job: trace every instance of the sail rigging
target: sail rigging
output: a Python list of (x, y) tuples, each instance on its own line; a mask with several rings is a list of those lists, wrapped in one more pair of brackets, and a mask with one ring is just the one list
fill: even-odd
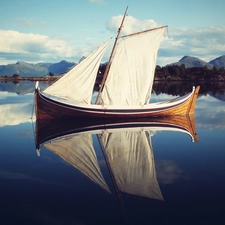
[(153, 85), (156, 62), (158, 50), (165, 30), (167, 26), (163, 26), (156, 29), (152, 29), (145, 32), (140, 32), (136, 34), (132, 35), (125, 36), (120, 42), (118, 42), (114, 57), (111, 64), (107, 79), (104, 86), (99, 103), (104, 105), (133, 106), (142, 106), (149, 103), (151, 95), (152, 85)]
[(82, 104), (91, 104), (92, 95), (95, 82), (100, 63), (105, 52), (111, 39), (108, 40), (108, 41), (102, 44), (102, 45), (86, 58), (84, 59), (66, 74), (50, 86), (45, 89), (42, 93), (53, 95), (61, 98), (70, 100), (75, 101)]
[(109, 43), (109, 40), (105, 43), (94, 52), (49, 87), (42, 91), (36, 85), (35, 92), (35, 110), (37, 119), (70, 118), (114, 118), (118, 117), (123, 118), (127, 118), (164, 116), (194, 114), (196, 101), (200, 86), (194, 87), (191, 93), (185, 96), (175, 98), (168, 101), (157, 103), (150, 103), (158, 50), (167, 26), (163, 26), (122, 36), (120, 34), (126, 16), (127, 8), (118, 31), (118, 32), (100, 87), (100, 89), (95, 104), (92, 104), (93, 96), (93, 91), (99, 65)]

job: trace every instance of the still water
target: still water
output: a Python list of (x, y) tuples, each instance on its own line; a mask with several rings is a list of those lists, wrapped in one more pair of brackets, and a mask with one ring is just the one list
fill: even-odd
[[(0, 224), (33, 224), (55, 224), (59, 225), (90, 224), (225, 224), (225, 96), (224, 91), (199, 94), (197, 101), (194, 121), (185, 117), (172, 121), (149, 121), (132, 126), (107, 127), (103, 129), (91, 124), (95, 129), (89, 130), (87, 121), (71, 122), (66, 121), (47, 124), (36, 124), (35, 119), (31, 119), (33, 111), (33, 90), (34, 84), (30, 82), (24, 82), (17, 84), (0, 82)], [(173, 97), (166, 94), (153, 95), (156, 101)], [(85, 124), (86, 128), (81, 128)]]

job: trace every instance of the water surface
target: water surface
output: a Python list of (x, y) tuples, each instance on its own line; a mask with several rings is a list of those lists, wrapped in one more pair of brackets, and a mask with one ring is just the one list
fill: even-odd
[[(91, 133), (72, 136), (71, 134), (64, 139), (57, 151), (53, 147), (54, 142), (50, 141), (51, 147), (44, 145), (36, 146), (35, 139), (36, 135), (35, 131), (36, 127), (35, 120), (31, 120), (33, 109), (33, 92), (29, 82), (23, 82), (16, 85), (9, 83), (0, 85), (0, 202), (0, 224), (159, 224), (224, 224), (225, 200), (225, 106), (223, 91), (219, 93), (209, 92), (204, 94), (200, 92), (195, 111), (195, 124), (199, 141), (194, 141), (192, 136), (180, 129), (168, 127), (153, 126), (144, 128), (108, 130), (106, 132), (101, 129)], [(174, 97), (165, 93), (153, 96), (153, 101)], [(43, 137), (58, 130), (52, 125), (45, 128), (51, 128), (47, 134), (42, 130), (40, 137)], [(71, 139), (74, 151), (68, 152), (69, 144)], [(125, 140), (130, 140), (135, 147), (129, 147)], [(78, 156), (80, 152), (84, 153), (89, 148), (87, 155)], [(68, 128), (73, 128), (73, 124), (69, 124)], [(64, 129), (62, 124), (59, 129)], [(89, 145), (89, 140), (94, 145)], [(100, 149), (102, 144), (105, 149)], [(36, 147), (41, 147), (37, 152)], [(85, 163), (81, 163), (85, 159)]]

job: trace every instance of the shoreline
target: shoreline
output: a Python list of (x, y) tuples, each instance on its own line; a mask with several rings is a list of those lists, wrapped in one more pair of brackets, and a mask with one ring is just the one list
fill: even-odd
[[(180, 83), (187, 82), (195, 82), (199, 83), (210, 82), (225, 82), (225, 79), (219, 79), (215, 77), (213, 78), (204, 79), (202, 78), (190, 78), (184, 79), (172, 77), (164, 78), (160, 78), (156, 77), (154, 80), (154, 82), (182, 82)], [(38, 81), (46, 81), (51, 82), (55, 81), (61, 77), (62, 76), (43, 76), (41, 77), (0, 77), (0, 82), (8, 81), (11, 82), (29, 81), (33, 82)], [(97, 77), (96, 82), (96, 84), (100, 84), (102, 80)]]
[(47, 76), (43, 77), (21, 77), (17, 78), (13, 77), (0, 77), (0, 81), (9, 81), (13, 82), (13, 81), (17, 82), (22, 81), (54, 81), (60, 78), (60, 76)]

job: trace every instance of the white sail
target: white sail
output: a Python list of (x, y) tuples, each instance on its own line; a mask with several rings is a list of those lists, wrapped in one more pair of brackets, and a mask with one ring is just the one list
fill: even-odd
[(151, 142), (149, 131), (145, 131), (140, 128), (137, 130), (125, 130), (117, 132), (103, 132), (101, 139), (106, 152), (110, 167), (112, 171), (117, 186), (119, 190), (125, 193), (142, 197), (150, 198), (159, 200), (163, 200), (163, 198), (157, 179), (155, 167), (154, 158)]
[(77, 169), (86, 176), (101, 187), (108, 192), (110, 192), (110, 191), (103, 177), (99, 167), (97, 158), (93, 147), (93, 143), (91, 134), (85, 134), (83, 135), (76, 135), (65, 138), (58, 139), (45, 144), (44, 145), (45, 147), (62, 158), (65, 161)]
[(107, 78), (101, 95), (100, 104), (108, 105), (137, 106), (141, 106), (149, 103), (153, 82), (156, 63), (158, 49), (162, 39), (166, 27), (161, 27), (159, 28), (150, 30), (129, 36), (126, 37), (118, 43)]
[(44, 93), (56, 96), (58, 97), (75, 101), (79, 103), (90, 104), (91, 102), (94, 85), (99, 67), (102, 58), (111, 39), (106, 42), (102, 44), (102, 45), (86, 58), (83, 60), (57, 81), (43, 91)]

